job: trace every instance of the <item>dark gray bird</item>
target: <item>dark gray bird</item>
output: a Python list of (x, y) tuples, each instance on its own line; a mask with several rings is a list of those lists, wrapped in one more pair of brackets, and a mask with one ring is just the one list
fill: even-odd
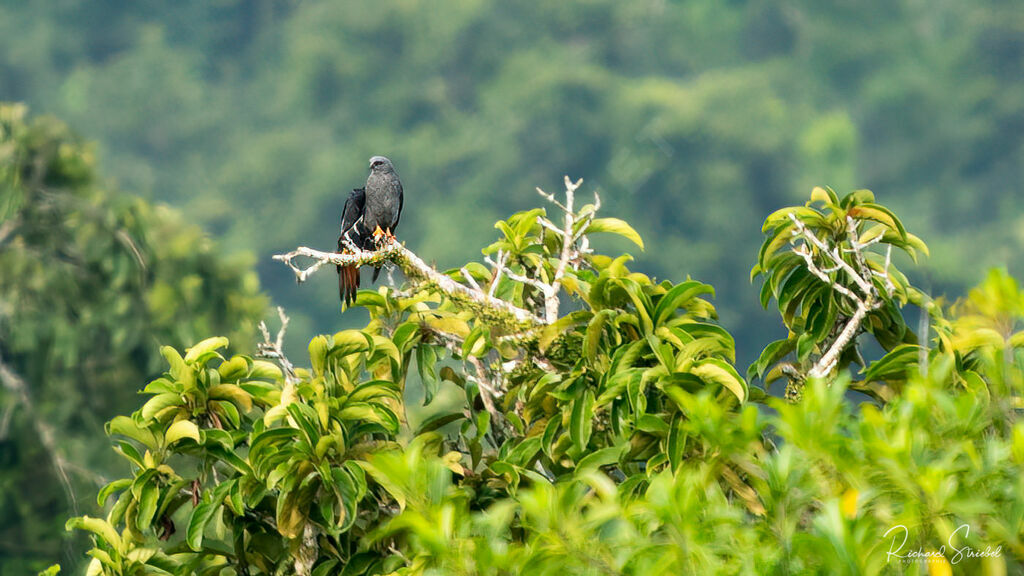
[[(350, 246), (365, 250), (375, 250), (383, 237), (393, 238), (400, 218), (404, 200), (402, 184), (391, 161), (383, 156), (375, 156), (370, 159), (370, 173), (364, 188), (355, 189), (350, 193), (342, 211), (341, 228), (338, 244), (338, 252), (345, 252)], [(358, 266), (338, 266), (339, 280), (339, 294), (343, 305), (349, 306), (354, 300), (361, 281)], [(376, 282), (381, 267), (376, 265), (371, 281)]]

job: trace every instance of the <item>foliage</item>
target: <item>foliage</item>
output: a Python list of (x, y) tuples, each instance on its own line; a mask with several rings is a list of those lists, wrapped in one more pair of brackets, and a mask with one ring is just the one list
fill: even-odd
[(0, 104), (0, 281), (0, 367), (4, 369), (0, 399), (4, 414), (0, 435), (3, 457), (0, 473), (0, 536), (4, 558), (0, 571), (20, 572), (41, 567), (60, 546), (60, 518), (78, 509), (75, 494), (95, 491), (97, 482), (118, 470), (105, 442), (98, 439), (103, 422), (134, 405), (134, 391), (124, 384), (157, 375), (163, 362), (156, 350), (160, 343), (179, 345), (211, 332), (225, 332), (240, 342), (250, 342), (265, 303), (246, 259), (221, 257), (196, 227), (171, 210), (113, 192), (95, 177), (93, 147), (85, 144), (62, 123), (50, 117), (28, 118), (24, 106)]
[[(117, 417), (107, 426), (119, 451), (132, 465), (132, 476), (110, 482), (98, 496), (115, 501), (105, 518), (75, 517), (67, 525), (93, 534), (91, 574), (396, 574), (786, 573), (871, 574), (914, 569), (889, 557), (888, 528), (904, 525), (909, 549), (946, 550), (928, 569), (951, 567), (992, 574), (1022, 569), (1024, 426), (1019, 420), (1024, 390), (1024, 346), (1020, 334), (1024, 294), (1010, 277), (996, 272), (962, 304), (947, 310), (934, 302), (934, 347), (923, 370), (902, 362), (900, 385), (884, 402), (850, 405), (848, 362), (820, 377), (807, 376), (799, 403), (767, 398), (736, 372), (732, 337), (714, 322), (710, 287), (692, 280), (658, 282), (627, 268), (628, 254), (614, 258), (591, 251), (589, 234), (611, 231), (643, 244), (636, 232), (622, 220), (596, 218), (596, 203), (573, 211), (566, 201), (566, 235), (541, 208), (498, 221), (499, 239), (484, 250), (485, 261), (449, 271), (447, 276), (539, 315), (548, 308), (551, 285), (567, 296), (554, 322), (530, 329), (487, 313), (487, 307), (422, 282), (358, 293), (356, 304), (370, 310), (367, 327), (314, 338), (309, 345), (310, 369), (293, 369), (268, 334), (259, 354), (280, 360), (280, 367), (252, 355), (226, 355), (227, 338), (209, 338), (184, 351), (162, 348), (168, 370), (144, 389), (150, 399), (130, 417)], [(829, 212), (797, 207), (767, 220), (771, 244), (799, 220), (831, 242), (848, 241), (846, 216), (881, 222), (883, 229), (855, 229), (860, 244), (875, 234), (883, 242), (917, 251), (924, 245), (897, 227), (897, 218), (862, 190), (842, 200), (822, 188), (813, 195)], [(843, 274), (835, 273), (823, 290), (800, 289), (794, 314), (781, 307), (787, 327), (807, 331), (817, 306), (842, 308)], [(891, 308), (912, 290), (894, 268), (870, 260), (879, 277), (870, 313)], [(770, 282), (781, 269), (772, 252), (759, 264)], [(869, 320), (866, 329), (883, 341), (886, 326)], [(965, 545), (992, 557), (956, 558)], [(417, 384), (424, 391), (423, 408), (412, 401)]]
[[(908, 378), (908, 366), (917, 362), (922, 349), (917, 343), (917, 337), (907, 325), (899, 308), (911, 301), (922, 306), (927, 297), (911, 283), (892, 261), (892, 248), (903, 250), (916, 262), (919, 253), (928, 254), (927, 246), (916, 236), (906, 231), (900, 219), (889, 209), (876, 203), (870, 190), (858, 190), (840, 199), (831, 189), (817, 187), (806, 206), (783, 208), (768, 216), (761, 230), (767, 234), (750, 278), (764, 275), (760, 301), (766, 308), (773, 297), (790, 336), (769, 345), (749, 371), (769, 383), (785, 375), (792, 381), (786, 395), (798, 395), (803, 380), (810, 375), (820, 376), (856, 363), (865, 368), (864, 380), (852, 383), (852, 387), (886, 402), (899, 390), (891, 388)], [(865, 364), (857, 337), (864, 332), (869, 332), (887, 354), (870, 365)], [(792, 353), (796, 363), (779, 361)]]

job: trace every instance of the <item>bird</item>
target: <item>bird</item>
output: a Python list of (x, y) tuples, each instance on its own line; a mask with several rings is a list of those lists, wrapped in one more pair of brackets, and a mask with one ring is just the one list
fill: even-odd
[[(369, 161), (369, 173), (365, 187), (354, 189), (347, 198), (342, 211), (341, 232), (338, 241), (338, 252), (344, 252), (351, 247), (363, 250), (375, 250), (383, 238), (393, 239), (401, 214), (404, 202), (404, 196), (402, 184), (391, 160), (383, 156), (373, 156)], [(337, 269), (339, 276), (339, 297), (346, 308), (353, 303), (360, 284), (359, 267), (354, 265), (344, 266), (339, 265)], [(376, 283), (381, 267), (377, 264), (371, 280)]]

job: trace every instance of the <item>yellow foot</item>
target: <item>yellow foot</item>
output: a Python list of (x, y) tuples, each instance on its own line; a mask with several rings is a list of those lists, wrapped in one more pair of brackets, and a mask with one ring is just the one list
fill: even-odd
[(372, 235), (374, 238), (378, 238), (386, 233), (381, 229), (379, 225), (375, 228), (375, 229)]

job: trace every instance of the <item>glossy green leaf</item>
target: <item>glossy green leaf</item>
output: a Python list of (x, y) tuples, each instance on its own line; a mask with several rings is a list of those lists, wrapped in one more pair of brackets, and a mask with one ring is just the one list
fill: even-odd
[(187, 525), (186, 542), (190, 549), (197, 552), (202, 550), (202, 544), (206, 527), (216, 514), (222, 510), (225, 498), (233, 487), (235, 480), (226, 480), (204, 495), (202, 501), (194, 508)]
[(606, 232), (616, 234), (627, 238), (642, 249), (644, 249), (644, 244), (642, 239), (638, 233), (626, 222), (617, 218), (595, 218), (591, 222), (586, 231), (587, 234)]
[(717, 358), (707, 358), (700, 361), (692, 368), (691, 372), (705, 381), (718, 384), (732, 392), (740, 402), (744, 402), (748, 394), (747, 383), (730, 364)]
[(198, 427), (194, 422), (187, 420), (179, 420), (171, 425), (165, 433), (165, 443), (169, 445), (184, 438), (190, 438), (199, 444), (200, 440), (200, 432)]
[(211, 337), (200, 342), (188, 349), (184, 358), (184, 362), (188, 364), (195, 363), (207, 354), (214, 352), (222, 348), (226, 348), (229, 344), (228, 338), (222, 337)]

